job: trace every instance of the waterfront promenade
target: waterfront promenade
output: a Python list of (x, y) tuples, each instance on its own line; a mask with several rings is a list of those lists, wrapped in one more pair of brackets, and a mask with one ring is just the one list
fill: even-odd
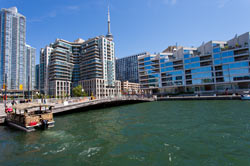
[[(47, 102), (45, 103), (54, 105), (53, 113), (55, 114), (66, 113), (71, 113), (71, 111), (75, 111), (81, 109), (80, 111), (102, 108), (106, 107), (117, 106), (127, 104), (131, 104), (145, 102), (150, 102), (155, 100), (153, 98), (139, 97), (135, 96), (131, 97), (127, 96), (128, 97), (122, 96), (124, 97), (107, 98), (91, 100), (88, 98), (80, 98), (60, 99), (49, 99), (45, 101)], [(0, 124), (4, 122), (4, 119), (6, 115), (4, 111), (4, 105), (2, 102), (0, 105)], [(42, 101), (38, 99), (39, 100), (34, 100), (34, 102), (39, 103)]]
[[(166, 101), (187, 100), (239, 100), (242, 98), (238, 95), (239, 96), (231, 95), (227, 95), (225, 96), (186, 96), (166, 97), (150, 98), (134, 96), (132, 97), (127, 96), (112, 98), (107, 98), (91, 100), (88, 98), (80, 98), (58, 99), (47, 99), (46, 102), (47, 104), (51, 104), (55, 106), (53, 110), (54, 115), (55, 114), (70, 113), (80, 111), (85, 111), (93, 109), (97, 109), (101, 108), (117, 106), (121, 105), (138, 103), (145, 102), (149, 102), (157, 100), (158, 101)], [(0, 124), (4, 122), (4, 119), (6, 115), (4, 111), (4, 106), (1, 102), (0, 107)], [(34, 102), (41, 102), (41, 100), (37, 99), (39, 100), (34, 100)]]

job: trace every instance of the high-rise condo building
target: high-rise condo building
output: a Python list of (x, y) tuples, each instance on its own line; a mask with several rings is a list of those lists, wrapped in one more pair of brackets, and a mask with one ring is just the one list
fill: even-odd
[(121, 83), (120, 81), (116, 81), (115, 76), (115, 65), (114, 42), (108, 38), (103, 36), (99, 36), (88, 40), (82, 45), (82, 53), (81, 57), (80, 70), (81, 80), (80, 82), (84, 89), (89, 95), (92, 94), (99, 98), (110, 96), (115, 96), (120, 95), (120, 91)]
[(74, 42), (70, 42), (65, 40), (59, 39), (45, 48), (41, 49), (40, 62), (40, 89), (42, 93), (48, 94), (56, 97), (59, 96), (67, 96), (72, 95), (72, 89), (78, 85), (82, 85), (84, 91), (89, 95), (93, 95), (98, 98), (110, 96), (116, 96), (121, 94), (121, 85), (120, 81), (116, 81), (115, 76), (115, 56), (114, 47), (113, 36), (110, 31), (110, 16), (108, 13), (108, 32), (107, 36), (99, 36), (89, 39), (86, 42), (82, 39), (78, 39)]
[[(25, 16), (21, 15), (18, 11), (16, 7), (14, 7), (7, 9), (1, 9), (0, 14), (0, 87), (2, 88), (6, 80), (8, 89), (18, 89), (23, 86), (23, 89), (27, 89), (28, 82), (27, 78), (29, 77), (27, 75), (29, 67), (25, 65), (29, 64), (33, 67), (33, 61), (28, 60), (30, 62), (27, 62), (27, 54), (26, 56), (27, 51), (26, 44), (26, 20)], [(33, 79), (31, 75), (31, 81)], [(6, 74), (7, 80), (5, 77)], [(33, 56), (33, 51), (32, 52)]]
[(48, 70), (49, 94), (53, 96), (70, 96), (71, 94), (71, 88), (72, 88), (78, 84), (80, 71), (79, 70), (79, 57), (81, 50), (81, 45), (83, 41), (84, 40), (78, 40), (74, 42), (69, 42), (65, 40), (59, 39), (57, 39), (52, 45), (51, 43), (52, 50), (50, 54), (48, 66)]
[(142, 53), (126, 57), (118, 59), (116, 59), (116, 79), (121, 81), (122, 82), (128, 81), (132, 83), (139, 83), (138, 68), (138, 56), (146, 55), (147, 53), (145, 52), (143, 53)]
[(41, 49), (40, 52), (40, 56), (39, 73), (39, 89), (42, 94), (47, 94), (45, 95), (49, 94), (49, 74), (48, 67), (51, 53), (53, 49), (51, 46), (46, 46), (46, 47)]
[(35, 73), (36, 69), (35, 63), (36, 55), (36, 49), (26, 44), (26, 65), (24, 65), (26, 68), (26, 85), (25, 87), (30, 90), (34, 90), (35, 88), (35, 77), (36, 71)]

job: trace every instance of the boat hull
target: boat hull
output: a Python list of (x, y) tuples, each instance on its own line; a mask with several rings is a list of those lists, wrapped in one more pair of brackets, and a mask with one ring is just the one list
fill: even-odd
[(25, 127), (14, 123), (7, 120), (6, 122), (8, 123), (6, 124), (17, 129), (19, 129), (23, 131), (30, 132), (35, 131), (35, 127), (34, 129), (35, 125), (34, 127)]
[[(42, 124), (41, 123), (33, 126), (29, 126), (25, 127), (20, 125), (7, 120), (6, 121), (7, 125), (8, 125), (17, 129), (27, 132), (31, 132), (36, 130), (37, 129), (41, 129)], [(48, 122), (48, 128), (50, 128), (54, 127), (55, 122), (53, 120), (52, 122)]]

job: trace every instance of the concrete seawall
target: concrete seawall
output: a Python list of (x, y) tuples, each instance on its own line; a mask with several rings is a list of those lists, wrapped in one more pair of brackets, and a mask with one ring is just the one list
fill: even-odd
[(157, 98), (157, 101), (169, 101), (184, 100), (241, 100), (241, 97), (239, 96), (181, 96), (179, 97), (161, 97)]

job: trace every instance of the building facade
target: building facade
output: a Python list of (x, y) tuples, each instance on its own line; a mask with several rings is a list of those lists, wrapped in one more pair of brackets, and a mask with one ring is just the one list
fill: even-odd
[[(58, 96), (63, 97), (70, 96), (71, 94), (71, 90), (75, 85), (78, 85), (79, 78), (79, 57), (81, 50), (81, 42), (83, 42), (83, 40), (79, 40), (75, 42), (69, 42), (65, 40), (60, 39), (56, 39), (56, 41), (50, 45), (48, 52), (45, 54), (48, 60), (48, 65), (47, 69), (45, 68), (48, 71), (45, 75), (45, 79), (49, 79), (47, 80), (48, 86), (48, 91), (45, 90), (45, 94), (47, 91), (50, 96)], [(78, 69), (76, 72), (77, 67)], [(74, 86), (73, 85), (74, 82)]]
[(139, 76), (139, 80), (141, 87), (143, 93), (152, 93), (160, 87), (160, 67), (159, 63), (160, 55), (153, 55), (149, 53), (146, 54), (138, 57)]
[(145, 52), (143, 53), (137, 54), (132, 56), (124, 57), (125, 58), (116, 59), (116, 79), (121, 81), (122, 82), (123, 82), (127, 81), (135, 83), (139, 83), (138, 66), (138, 56), (146, 55), (147, 53)]
[[(140, 81), (142, 88), (156, 94), (183, 93), (240, 93), (250, 88), (250, 54), (249, 47), (250, 35), (249, 32), (235, 37), (227, 42), (215, 41), (211, 41), (207, 43), (203, 43), (199, 48), (193, 48), (179, 47), (168, 53), (168, 55), (148, 55), (139, 57), (139, 71)], [(157, 70), (159, 66), (160, 70)]]
[[(33, 69), (33, 62), (32, 55), (31, 59), (27, 59), (27, 55), (26, 38), (26, 20), (25, 16), (21, 15), (18, 11), (16, 7), (13, 7), (8, 9), (1, 9), (0, 14), (0, 87), (2, 88), (4, 83), (7, 82), (8, 89), (12, 89), (16, 90), (20, 89), (27, 89), (28, 82), (26, 74), (30, 72), (26, 70)], [(31, 75), (31, 80), (35, 79)], [(27, 67), (27, 65), (28, 64), (31, 66)], [(6, 74), (7, 78), (4, 78)], [(32, 52), (33, 55), (33, 51)]]
[(38, 64), (36, 65), (35, 78), (35, 90), (39, 90), (39, 86), (40, 82), (39, 84), (40, 76), (40, 65)]
[(139, 83), (134, 83), (127, 81), (123, 82), (121, 84), (121, 90), (123, 95), (137, 95), (141, 94), (140, 85)]
[(41, 49), (40, 52), (40, 56), (39, 73), (40, 77), (39, 78), (39, 87), (40, 93), (47, 95), (49, 94), (49, 70), (48, 72), (49, 66), (50, 56), (53, 49), (51, 46), (46, 46), (46, 47)]
[(36, 65), (35, 67), (36, 61), (35, 63), (36, 57), (36, 49), (26, 44), (26, 66), (25, 64), (26, 70), (25, 69), (26, 73), (26, 89), (33, 90), (35, 89), (35, 83), (36, 75), (35, 77), (36, 71)]

